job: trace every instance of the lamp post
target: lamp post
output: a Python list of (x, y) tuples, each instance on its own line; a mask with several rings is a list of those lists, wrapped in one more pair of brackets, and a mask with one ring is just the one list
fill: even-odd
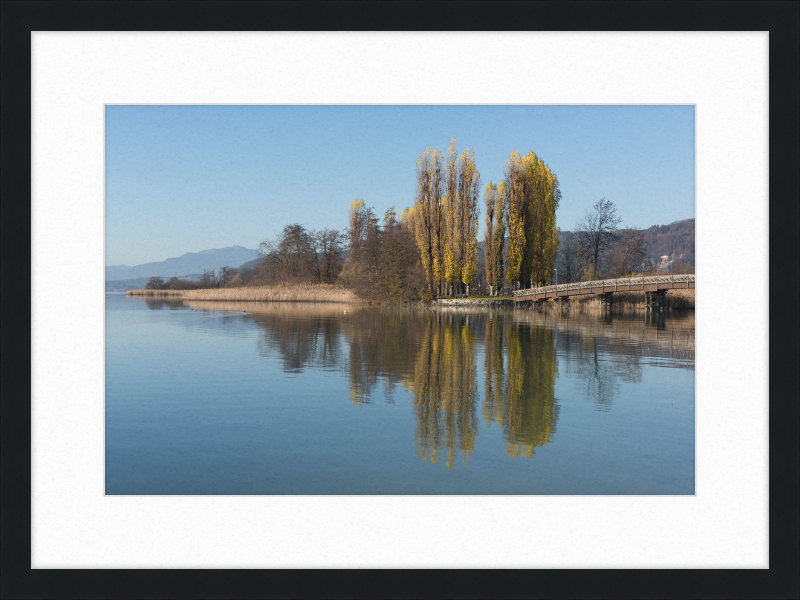
[(557, 268), (552, 269), (554, 270), (555, 274), (555, 285), (557, 285)]

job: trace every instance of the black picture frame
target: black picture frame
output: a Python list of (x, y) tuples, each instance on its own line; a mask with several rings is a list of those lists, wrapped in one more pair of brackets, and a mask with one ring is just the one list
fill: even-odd
[[(800, 383), (798, 363), (799, 251), (799, 209), (800, 2), (594, 1), (556, 2), (404, 2), (338, 1), (294, 2), (160, 1), (128, 1), (2, 1), (0, 27), (0, 99), (2, 176), (0, 180), (2, 230), (2, 381), (0, 477), (0, 569), (0, 594), (5, 598), (543, 598), (795, 598), (800, 596), (800, 558), (798, 438)], [(421, 570), (213, 570), (31, 569), (31, 284), (31, 31), (108, 31), (403, 30), (710, 31), (769, 31), (770, 191), (769, 377), (770, 381), (769, 498), (770, 569), (760, 570)]]

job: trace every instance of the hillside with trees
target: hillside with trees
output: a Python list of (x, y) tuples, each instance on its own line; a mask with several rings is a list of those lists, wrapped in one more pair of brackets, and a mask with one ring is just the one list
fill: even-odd
[[(610, 208), (602, 200), (594, 206), (575, 227), (575, 231), (561, 231), (560, 236), (559, 251), (556, 266), (558, 270), (558, 281), (562, 283), (598, 279), (622, 277), (643, 273), (671, 273), (694, 272), (695, 261), (694, 250), (694, 219), (688, 219), (662, 226), (655, 225), (647, 229), (620, 228), (621, 219), (616, 216), (616, 210), (612, 202)], [(607, 210), (614, 208), (614, 218), (619, 220), (612, 227), (603, 226), (602, 210)]]
[(695, 263), (695, 219), (691, 218), (675, 222), (668, 225), (655, 225), (643, 231), (644, 241), (647, 247), (647, 256), (656, 263), (660, 262), (662, 256), (667, 256), (669, 261), (673, 263), (682, 262), (694, 268)]

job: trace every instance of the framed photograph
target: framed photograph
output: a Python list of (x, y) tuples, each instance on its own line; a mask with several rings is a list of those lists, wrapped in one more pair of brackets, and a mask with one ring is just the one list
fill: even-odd
[[(3, 261), (3, 595), (11, 597), (195, 597), (462, 596), (466, 595), (658, 597), (791, 597), (797, 593), (797, 405), (797, 310), (797, 273), (781, 266), (797, 258), (798, 6), (785, 3), (704, 4), (594, 3), (65, 3), (58, 11), (22, 1), (3, 4), (3, 256), (30, 246), (30, 261)], [(592, 218), (612, 223), (606, 243), (591, 251)], [(30, 322), (13, 314), (30, 304)], [(424, 224), (435, 209), (441, 228)]]
[[(332, 496), (695, 495), (694, 260), (695, 107), (691, 105), (608, 106), (460, 105), (109, 105), (105, 107), (105, 496)], [(515, 149), (524, 140), (538, 140), (537, 152)], [(659, 220), (645, 229), (634, 224), (655, 215)], [(616, 200), (590, 198), (603, 188)], [(472, 140), (460, 149), (456, 138)]]

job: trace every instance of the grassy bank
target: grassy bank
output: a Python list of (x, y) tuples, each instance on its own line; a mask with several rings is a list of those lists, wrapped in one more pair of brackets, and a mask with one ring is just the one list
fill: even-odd
[(271, 286), (186, 290), (131, 290), (125, 293), (132, 296), (157, 297), (165, 297), (187, 300), (210, 301), (245, 302), (282, 301), (287, 302), (329, 302), (352, 303), (360, 301), (351, 290), (339, 288), (329, 284), (281, 284)]

